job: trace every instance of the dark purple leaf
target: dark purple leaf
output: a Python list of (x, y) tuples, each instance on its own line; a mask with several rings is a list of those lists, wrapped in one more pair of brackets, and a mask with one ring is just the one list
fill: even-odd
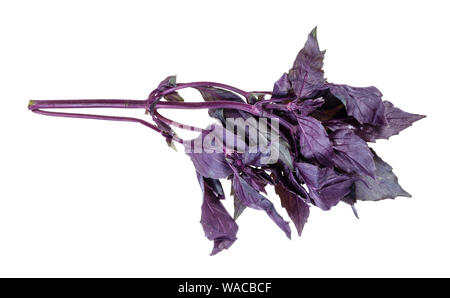
[(307, 163), (296, 163), (296, 167), (299, 175), (303, 178), (309, 190), (310, 197), (317, 206), (324, 210), (328, 210), (337, 204), (342, 199), (350, 193), (354, 179), (346, 175), (336, 173), (332, 168), (323, 168)]
[(264, 170), (256, 168), (252, 168), (249, 167), (245, 168), (242, 175), (244, 176), (246, 181), (257, 191), (266, 194), (265, 187), (269, 184), (273, 184), (273, 182)]
[[(224, 139), (221, 132), (226, 131), (219, 125), (212, 125), (208, 129), (203, 131), (198, 138), (184, 144), (186, 153), (191, 159), (197, 171), (204, 177), (218, 179), (225, 178), (234, 173), (226, 160), (225, 153)], [(216, 130), (216, 126), (221, 128)]]
[(322, 70), (325, 51), (320, 51), (317, 39), (316, 28), (314, 28), (310, 34), (302, 50), (298, 53), (293, 66), (289, 72), (288, 76), (297, 98), (306, 98), (319, 89), (320, 89), (325, 82), (323, 69)]
[(309, 115), (322, 106), (325, 102), (324, 98), (319, 97), (319, 98), (305, 100), (297, 99), (292, 101), (287, 104), (285, 108), (290, 111), (294, 112), (299, 113), (304, 116), (308, 116)]
[(373, 152), (376, 169), (376, 179), (366, 176), (359, 176), (360, 180), (355, 181), (355, 199), (363, 201), (376, 201), (386, 199), (393, 199), (399, 196), (406, 197), (411, 197), (411, 195), (402, 188), (398, 183), (398, 179), (393, 172), (391, 166), (385, 162)]
[(238, 95), (237, 94), (230, 91), (219, 88), (211, 87), (195, 87), (201, 94), (204, 100), (207, 101), (220, 101), (224, 100), (238, 102), (244, 102), (244, 100)]
[[(414, 122), (426, 117), (425, 115), (414, 114), (402, 111), (401, 109), (395, 107), (392, 103), (388, 101), (384, 101), (383, 103), (385, 107), (385, 114), (388, 124), (389, 125), (385, 128), (390, 130), (390, 135), (398, 134), (401, 131), (412, 125)], [(385, 132), (384, 137), (388, 134)]]
[(385, 109), (381, 99), (382, 95), (378, 89), (372, 86), (363, 88), (357, 87), (352, 87), (345, 85), (340, 85), (330, 84), (329, 87), (330, 92), (344, 104), (348, 115), (352, 116), (362, 124), (381, 125), (386, 124)]
[[(267, 123), (266, 131), (261, 130), (261, 123), (258, 123), (257, 119), (251, 116), (248, 116), (244, 119), (240, 118), (233, 119), (236, 126), (236, 134), (243, 140), (247, 140), (248, 145), (245, 150), (242, 160), (247, 164), (251, 164), (255, 166), (259, 166), (277, 163), (279, 161), (283, 163), (290, 168), (293, 169), (293, 162), (290, 150), (290, 144), (279, 135), (279, 131)], [(231, 118), (228, 118), (228, 124), (230, 123)], [(229, 129), (229, 125), (225, 126)], [(234, 126), (230, 127), (234, 129)]]
[(330, 120), (322, 123), (328, 129), (332, 131), (335, 131), (343, 129), (344, 130), (351, 130), (356, 132), (357, 128), (361, 126), (359, 123), (353, 123), (351, 118), (343, 118), (345, 119), (340, 119)]
[(304, 182), (302, 178), (294, 174), (290, 169), (286, 168), (282, 170), (279, 168), (272, 168), (272, 178), (274, 176), (275, 184), (282, 183), (285, 188), (299, 196), (307, 202), (311, 202), (308, 194), (306, 190), (302, 185)]
[(220, 182), (220, 180), (216, 179), (208, 178), (204, 177), (204, 181), (205, 179), (208, 183), (208, 185), (211, 189), (221, 201), (225, 199), (225, 195), (224, 191)]
[(248, 113), (241, 110), (230, 109), (222, 108), (219, 108), (215, 109), (209, 109), (208, 112), (210, 117), (220, 120), (221, 124), (226, 127), (226, 123), (227, 119), (231, 119), (240, 118), (244, 119), (244, 120), (249, 118), (253, 116), (252, 115)]
[(333, 155), (333, 149), (327, 133), (321, 122), (312, 117), (306, 116), (297, 116), (298, 126), (298, 130), (300, 145), (300, 151), (303, 156), (307, 159), (315, 159), (320, 163), (325, 166), (332, 164)]
[(385, 109), (385, 116), (387, 121), (386, 125), (379, 126), (365, 125), (356, 131), (358, 135), (359, 135), (367, 141), (373, 142), (377, 139), (389, 139), (391, 136), (399, 134), (400, 132), (410, 126), (414, 123), (414, 122), (426, 117), (423, 115), (414, 114), (405, 112), (400, 109), (395, 107), (392, 103), (388, 101), (383, 102)]
[(297, 195), (307, 202), (311, 203), (308, 193), (303, 185), (304, 183), (303, 179), (290, 170), (289, 169), (285, 169), (282, 171), (275, 169), (272, 171), (272, 175), (276, 178), (275, 180), (275, 184), (282, 183), (285, 188), (293, 193)]
[[(285, 182), (285, 186), (292, 186), (288, 188), (298, 195), (303, 198), (308, 202), (311, 202), (310, 196), (306, 190), (303, 186), (304, 181), (299, 175), (295, 175), (293, 172), (289, 171), (287, 174), (287, 177), (288, 183)], [(301, 179), (301, 181), (298, 180)]]
[(239, 197), (234, 194), (234, 191), (232, 187), (232, 192), (231, 192), (234, 199), (234, 203), (233, 201), (234, 207), (234, 215), (233, 217), (235, 221), (243, 212), (247, 207), (242, 202), (239, 198)]
[(202, 212), (200, 222), (204, 230), (206, 236), (209, 240), (214, 241), (214, 246), (211, 255), (215, 255), (224, 249), (228, 249), (236, 240), (236, 236), (238, 229), (238, 227), (236, 223), (227, 211), (222, 204), (218, 195), (214, 191), (215, 187), (210, 186), (211, 179), (206, 178), (197, 173), (198, 180), (203, 193), (203, 203), (201, 208)]
[(350, 118), (346, 118), (326, 121), (324, 124), (329, 129), (334, 131), (338, 129), (351, 129), (359, 136), (366, 141), (370, 142), (374, 142), (378, 139), (389, 139), (391, 136), (399, 134), (403, 130), (410, 126), (415, 122), (425, 117), (424, 115), (413, 114), (405, 112), (396, 107), (391, 103), (387, 101), (382, 101), (385, 108), (385, 115), (387, 123), (383, 125), (376, 126), (368, 124), (362, 125)]
[(164, 96), (165, 99), (170, 102), (183, 102), (184, 100), (179, 94), (179, 93), (175, 91), (176, 92), (169, 93), (169, 94)]
[(305, 203), (300, 197), (300, 196), (294, 193), (289, 190), (281, 183), (277, 183), (275, 186), (275, 192), (279, 195), (281, 202), (282, 207), (285, 208), (289, 216), (294, 223), (296, 227), (299, 236), (301, 236), (305, 223), (306, 223), (310, 213), (308, 204)]
[(232, 171), (225, 159), (224, 154), (218, 153), (211, 153), (187, 153), (190, 157), (197, 171), (206, 177), (218, 179), (225, 178), (232, 174)]
[[(265, 172), (263, 169), (252, 167), (254, 166), (249, 166), (241, 159), (243, 155), (237, 154), (227, 155), (227, 161), (235, 173), (240, 173), (250, 186), (256, 190), (256, 191), (261, 192), (266, 194), (265, 187), (268, 183), (272, 183), (269, 176)], [(266, 178), (269, 177), (269, 179)]]
[(310, 114), (320, 107), (325, 103), (325, 100), (322, 98), (317, 98), (315, 99), (309, 99), (300, 103), (298, 106), (298, 110), (300, 111), (301, 115), (306, 116)]
[(272, 96), (274, 98), (283, 98), (288, 96), (291, 88), (291, 84), (289, 80), (288, 75), (289, 74), (285, 73), (275, 82), (273, 89)]
[[(169, 76), (158, 85), (157, 89), (158, 93), (160, 93), (166, 90), (177, 86), (176, 81), (176, 76)], [(168, 94), (163, 97), (168, 101), (175, 102), (173, 101), (182, 102), (185, 100), (179, 95), (179, 93), (175, 91), (173, 92)]]
[(288, 238), (290, 238), (291, 231), (288, 223), (279, 215), (275, 209), (274, 205), (267, 199), (259, 193), (252, 187), (242, 178), (236, 173), (234, 174), (232, 183), (235, 194), (240, 199), (242, 203), (248, 207), (260, 210), (264, 210), (268, 215), (285, 233)]
[[(244, 103), (244, 100), (238, 95), (230, 91), (219, 88), (211, 87), (195, 87), (200, 93), (205, 101), (220, 101), (225, 100)], [(224, 111), (229, 109), (225, 109), (219, 108), (221, 109), (209, 109), (208, 112), (211, 117), (218, 119), (225, 123), (225, 118), (228, 118), (224, 115)]]
[(366, 142), (355, 134), (352, 130), (344, 129), (340, 129), (330, 134), (330, 138), (333, 143), (333, 147), (335, 151), (334, 162), (337, 168), (348, 173), (364, 173), (372, 177), (375, 177), (375, 165), (373, 159), (373, 155)]

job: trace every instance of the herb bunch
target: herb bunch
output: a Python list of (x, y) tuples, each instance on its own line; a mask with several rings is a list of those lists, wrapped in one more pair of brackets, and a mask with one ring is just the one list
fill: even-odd
[[(212, 255), (230, 247), (237, 239), (238, 226), (235, 221), (248, 207), (264, 211), (275, 224), (290, 238), (292, 229), (266, 197), (265, 187), (272, 184), (300, 237), (309, 216), (311, 205), (327, 211), (341, 202), (349, 204), (357, 215), (354, 205), (358, 201), (373, 201), (411, 196), (400, 185), (390, 166), (377, 155), (366, 143), (380, 139), (388, 139), (425, 116), (404, 112), (388, 101), (383, 101), (381, 92), (373, 86), (363, 88), (331, 83), (324, 78), (323, 63), (325, 51), (320, 51), (315, 28), (309, 35), (303, 48), (298, 54), (291, 69), (276, 81), (271, 91), (256, 91), (248, 92), (225, 84), (210, 82), (177, 83), (175, 75), (164, 79), (146, 100), (123, 100), (107, 99), (85, 100), (48, 100), (30, 101), (28, 108), (36, 113), (52, 116), (134, 122), (142, 124), (161, 134), (170, 146), (174, 146), (174, 142), (183, 144), (187, 154), (192, 160), (203, 196), (201, 211), (201, 224), (208, 239), (214, 242)], [(217, 122), (204, 130), (166, 118), (159, 113), (159, 109), (206, 109)], [(48, 111), (55, 108), (129, 108), (144, 109), (151, 117), (152, 123), (138, 118)], [(234, 216), (230, 215), (221, 202), (226, 197), (220, 179), (231, 179), (234, 208)], [(202, 95), (204, 102), (185, 102), (178, 90), (194, 87)], [(190, 130), (199, 131), (199, 137), (194, 140), (184, 140), (175, 134), (174, 127)], [(271, 137), (267, 136), (260, 126), (254, 124), (263, 118), (270, 119)], [(244, 119), (236, 129), (229, 129), (227, 124), (228, 119)], [(263, 162), (273, 150), (277, 151), (278, 158), (269, 162)], [(265, 139), (264, 146), (253, 146), (260, 139)], [(194, 150), (193, 143), (201, 144), (203, 150)], [(253, 125), (253, 134), (245, 128)], [(205, 144), (217, 150), (206, 150)], [(233, 145), (226, 143), (230, 139), (234, 139)]]

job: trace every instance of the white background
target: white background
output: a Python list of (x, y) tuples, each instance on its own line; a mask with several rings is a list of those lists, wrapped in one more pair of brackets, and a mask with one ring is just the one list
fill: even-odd
[[(450, 276), (450, 217), (448, 140), (449, 94), (449, 9), (447, 1), (77, 1), (0, 1), (0, 276), (56, 277), (344, 277)], [(376, 85), (384, 94), (385, 98), (404, 110), (428, 115), (398, 136), (373, 145), (379, 155), (392, 165), (402, 185), (414, 197), (357, 204), (361, 219), (357, 220), (347, 205), (340, 205), (328, 212), (313, 208), (302, 237), (288, 240), (263, 212), (247, 209), (239, 220), (238, 241), (229, 249), (213, 257), (208, 256), (213, 244), (205, 238), (200, 223), (201, 194), (190, 159), (180, 149), (177, 153), (167, 147), (163, 138), (147, 128), (136, 124), (45, 117), (27, 111), (28, 99), (115, 98), (143, 99), (167, 75), (177, 74), (180, 82), (208, 80), (230, 84), (246, 90), (271, 90), (273, 83), (283, 72), (288, 70), (310, 31), (317, 24), (320, 47), (326, 49), (325, 72), (329, 81), (359, 86)], [(171, 112), (166, 114), (189, 123), (203, 125), (210, 123), (204, 111), (192, 112)], [(118, 113), (146, 117), (140, 109)], [(268, 195), (287, 219), (274, 193)], [(195, 93), (184, 93), (190, 101), (201, 100)], [(232, 200), (228, 200), (226, 207), (232, 209)]]

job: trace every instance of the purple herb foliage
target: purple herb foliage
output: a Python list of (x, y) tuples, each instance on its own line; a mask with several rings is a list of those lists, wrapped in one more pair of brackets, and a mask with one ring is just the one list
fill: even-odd
[[(36, 113), (51, 116), (131, 122), (143, 124), (161, 134), (170, 146), (174, 146), (174, 142), (183, 144), (186, 152), (192, 161), (203, 196), (201, 208), (201, 224), (207, 238), (214, 242), (211, 256), (230, 247), (237, 239), (238, 226), (235, 220), (249, 208), (263, 211), (290, 239), (291, 235), (290, 226), (267, 197), (266, 186), (273, 185), (281, 203), (300, 236), (308, 219), (311, 205), (327, 211), (341, 202), (350, 204), (356, 213), (355, 205), (357, 201), (373, 201), (411, 196), (399, 184), (391, 166), (381, 159), (366, 143), (380, 139), (388, 139), (426, 116), (404, 112), (387, 101), (383, 101), (381, 92), (373, 86), (363, 88), (331, 83), (324, 78), (323, 63), (325, 51), (321, 51), (317, 39), (317, 33), (315, 28), (308, 36), (306, 43), (297, 56), (291, 69), (276, 81), (272, 91), (245, 91), (222, 83), (208, 82), (177, 83), (175, 75), (167, 77), (150, 94), (146, 100), (97, 99), (87, 100), (48, 100), (30, 101), (28, 108)], [(171, 120), (158, 113), (159, 109), (207, 109), (209, 114), (217, 122), (204, 129), (198, 128)], [(125, 108), (144, 109), (151, 117), (152, 123), (138, 118), (48, 111), (55, 108), (61, 109), (80, 108)], [(231, 194), (234, 198), (234, 217), (230, 215), (222, 203), (226, 196), (219, 179), (229, 179), (231, 183)], [(205, 102), (185, 102), (178, 91), (186, 88), (193, 88), (200, 92)], [(173, 128), (199, 131), (199, 136), (193, 140), (184, 140), (176, 135)], [(268, 127), (271, 131), (270, 135), (257, 124), (264, 118), (270, 119)], [(228, 119), (241, 119), (246, 122), (237, 122), (237, 129), (228, 127)], [(266, 162), (273, 152), (278, 152), (277, 158)]]

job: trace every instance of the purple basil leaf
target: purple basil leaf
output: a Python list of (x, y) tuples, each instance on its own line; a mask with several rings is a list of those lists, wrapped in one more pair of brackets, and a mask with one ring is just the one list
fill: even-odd
[(204, 152), (200, 153), (195, 153), (187, 153), (190, 157), (197, 171), (203, 176), (216, 179), (220, 179), (225, 178), (232, 174), (232, 170), (226, 161), (223, 153), (208, 153)]
[(332, 168), (323, 168), (307, 163), (296, 163), (296, 167), (299, 175), (303, 178), (309, 190), (310, 197), (318, 207), (324, 210), (328, 210), (332, 207), (338, 204), (338, 202), (350, 193), (354, 178), (341, 174), (336, 173)]
[(238, 173), (235, 173), (232, 182), (234, 191), (236, 196), (240, 199), (242, 203), (248, 207), (260, 210), (264, 210), (268, 215), (285, 233), (288, 238), (290, 238), (291, 231), (288, 223), (279, 215), (275, 209), (274, 205), (266, 198), (259, 193), (252, 187), (242, 178), (240, 177)]
[(387, 125), (379, 126), (365, 125), (358, 130), (357, 133), (359, 135), (367, 141), (373, 142), (377, 139), (389, 139), (391, 136), (399, 134), (400, 132), (410, 126), (414, 123), (414, 122), (426, 117), (423, 115), (414, 114), (405, 112), (400, 109), (395, 107), (392, 103), (388, 101), (383, 102), (385, 109), (385, 116), (387, 121)]
[(304, 183), (303, 179), (294, 174), (289, 168), (284, 168), (282, 172), (280, 168), (271, 168), (272, 176), (275, 180), (275, 184), (282, 183), (286, 189), (298, 195), (307, 202), (311, 202), (308, 194), (306, 190), (302, 185)]
[(176, 75), (171, 75), (173, 76), (169, 76), (162, 81), (160, 83), (157, 88), (157, 90), (159, 93), (171, 88), (176, 87)]
[(165, 99), (170, 102), (183, 102), (184, 100), (179, 94), (179, 93), (175, 91), (176, 92), (169, 93), (169, 94), (164, 96)]
[(340, 85), (330, 84), (329, 91), (344, 104), (348, 115), (354, 117), (360, 124), (382, 125), (386, 124), (385, 111), (385, 107), (382, 102), (382, 94), (378, 89), (372, 86), (363, 88), (359, 87), (352, 87), (345, 85)]
[[(421, 115), (405, 112), (400, 109), (395, 107), (392, 103), (388, 101), (384, 101), (383, 103), (385, 107), (385, 114), (388, 124), (388, 126), (384, 128), (389, 130), (389, 136), (396, 135), (401, 131), (412, 125), (414, 122), (426, 117), (425, 115)], [(384, 132), (382, 137), (386, 138), (388, 134)]]
[(232, 188), (232, 193), (234, 200), (234, 213), (233, 217), (235, 221), (243, 212), (247, 207), (242, 202), (239, 198), (239, 197), (234, 194), (234, 190)]
[(282, 207), (285, 208), (289, 216), (293, 222), (297, 230), (299, 236), (301, 236), (305, 223), (306, 223), (310, 213), (308, 204), (307, 204), (296, 194), (287, 189), (282, 183), (276, 183), (275, 186), (275, 191), (280, 198)]
[[(195, 87), (200, 93), (205, 101), (220, 101), (225, 100), (244, 103), (244, 100), (238, 95), (230, 91), (225, 90), (220, 88), (210, 87)], [(209, 116), (218, 119), (223, 123), (224, 123), (227, 116), (224, 115), (224, 109), (220, 108), (220, 109), (208, 109)]]
[(373, 158), (373, 155), (366, 142), (355, 134), (352, 130), (340, 129), (330, 134), (330, 138), (333, 143), (333, 147), (335, 151), (334, 162), (336, 167), (348, 173), (363, 173), (372, 177), (375, 177), (375, 166)]
[(161, 131), (166, 140), (167, 145), (176, 151), (176, 148), (172, 141), (173, 137), (177, 135), (176, 134), (169, 125), (164, 122), (158, 118), (154, 116), (152, 118), (156, 125)]
[(355, 199), (363, 201), (376, 201), (386, 199), (393, 199), (398, 196), (407, 197), (411, 197), (411, 195), (402, 188), (398, 183), (398, 179), (393, 172), (391, 166), (385, 162), (373, 152), (376, 169), (376, 179), (366, 176), (359, 176), (360, 180), (355, 181)]
[(294, 112), (299, 113), (304, 116), (308, 116), (309, 115), (322, 106), (325, 102), (325, 100), (321, 97), (318, 98), (305, 100), (297, 99), (290, 102), (286, 105), (286, 108), (290, 111)]
[(292, 186), (288, 188), (297, 194), (308, 202), (311, 202), (310, 196), (306, 190), (303, 186), (304, 180), (299, 181), (299, 176), (294, 174), (293, 172), (289, 171), (287, 174), (287, 179), (289, 183), (285, 183), (285, 186)]
[(242, 155), (241, 157), (242, 159), (242, 163), (245, 165), (251, 165), (256, 167), (260, 167), (263, 166), (262, 159), (263, 158), (269, 159), (269, 156), (270, 152), (263, 152), (260, 147), (256, 146), (248, 146), (245, 151)]
[[(260, 163), (260, 167), (261, 166), (269, 164), (273, 164), (277, 162), (281, 162), (290, 169), (293, 169), (293, 160), (291, 155), (290, 146), (284, 139), (278, 136), (278, 141), (269, 142), (266, 146), (259, 144), (258, 149), (259, 151), (263, 146), (263, 152), (260, 156), (265, 156), (265, 164)], [(276, 155), (272, 154), (276, 151), (278, 152), (278, 158), (276, 159), (273, 157)]]
[(300, 103), (298, 106), (298, 109), (303, 116), (307, 116), (323, 105), (325, 102), (326, 101), (322, 98), (317, 98), (315, 99), (309, 99)]
[(289, 80), (288, 75), (289, 74), (285, 73), (275, 82), (273, 89), (272, 96), (274, 98), (283, 98), (288, 96), (291, 88), (291, 84)]
[[(219, 134), (224, 130), (223, 128), (219, 129), (219, 133), (215, 132), (216, 125), (211, 125), (208, 129), (203, 131), (198, 138), (184, 144), (186, 153), (191, 159), (197, 171), (204, 177), (218, 179), (225, 178), (233, 173), (232, 169), (229, 165), (225, 158), (225, 149), (223, 141), (224, 141), (223, 137)], [(212, 135), (214, 138), (210, 139)]]
[(362, 126), (358, 123), (352, 123), (351, 118), (346, 118), (344, 119), (340, 119), (330, 120), (323, 123), (326, 128), (332, 131), (335, 131), (343, 129), (344, 130), (350, 130), (355, 131), (356, 134), (357, 127)]
[(289, 72), (288, 76), (297, 98), (306, 98), (319, 89), (320, 89), (325, 82), (323, 69), (322, 70), (325, 51), (320, 51), (317, 39), (316, 29), (315, 27), (308, 36), (308, 38), (302, 50), (298, 53), (293, 66)]
[(228, 101), (241, 102), (243, 103), (244, 101), (240, 96), (230, 91), (225, 90), (220, 88), (210, 87), (195, 87), (201, 94), (204, 100), (207, 101), (223, 101), (221, 100)]
[(273, 184), (270, 180), (266, 179), (268, 178), (262, 175), (263, 172), (267, 175), (262, 169), (246, 168), (245, 168), (242, 174), (244, 178), (249, 184), (249, 185), (257, 191), (266, 194), (268, 193), (265, 190), (266, 185), (270, 183)]
[[(157, 88), (158, 93), (160, 93), (166, 90), (171, 88), (176, 87), (176, 77), (175, 75), (173, 76), (169, 76), (160, 83)], [(175, 91), (164, 96), (164, 98), (168, 101), (175, 102), (173, 101), (182, 102), (185, 100), (179, 95), (179, 93)]]
[(257, 191), (267, 194), (265, 190), (266, 185), (269, 184), (273, 185), (274, 183), (271, 177), (266, 173), (264, 169), (255, 167), (255, 164), (248, 163), (249, 160), (245, 158), (246, 153), (242, 154), (233, 153), (226, 156), (226, 160), (232, 168), (234, 172), (238, 173), (242, 173), (242, 177)]
[(218, 108), (216, 109), (209, 109), (208, 112), (210, 117), (220, 120), (223, 126), (226, 126), (226, 119), (233, 118), (241, 118), (245, 120), (253, 116), (249, 113), (245, 112), (241, 110), (231, 109), (222, 108)]
[[(248, 146), (245, 151), (243, 158), (245, 163), (257, 166), (262, 166), (261, 158), (264, 158), (264, 165), (273, 164), (279, 161), (283, 163), (292, 170), (293, 168), (293, 162), (290, 150), (290, 146), (288, 142), (280, 136), (278, 131), (267, 123), (267, 129), (266, 133), (261, 130), (257, 119), (251, 116), (246, 115), (245, 122), (241, 123), (237, 122), (234, 123), (238, 124), (236, 131), (237, 135), (243, 140), (248, 140)], [(274, 140), (270, 140), (273, 136)], [(278, 154), (271, 154), (276, 152)]]
[(200, 222), (204, 230), (206, 236), (209, 240), (214, 241), (214, 246), (211, 255), (215, 255), (224, 249), (228, 249), (236, 240), (236, 236), (238, 229), (238, 227), (236, 223), (221, 203), (220, 198), (214, 192), (214, 188), (210, 184), (211, 180), (203, 177), (197, 172), (197, 177), (203, 193), (203, 203), (201, 208), (202, 212)]
[(414, 122), (426, 117), (427, 116), (415, 114), (405, 112), (396, 107), (391, 103), (387, 101), (383, 101), (383, 105), (385, 106), (385, 115), (387, 122), (385, 125), (376, 126), (368, 124), (362, 125), (350, 118), (339, 119), (326, 121), (325, 124), (327, 128), (333, 131), (340, 129), (350, 129), (367, 142), (374, 142), (378, 139), (389, 139), (391, 136), (399, 134), (403, 130), (412, 125)]
[(225, 198), (225, 196), (224, 191), (220, 182), (221, 181), (217, 179), (209, 178), (204, 177), (204, 180), (208, 182), (209, 183), (207, 183), (210, 188), (220, 200), (224, 200)]
[[(176, 87), (176, 77), (174, 74), (173, 76), (169, 76), (159, 83), (159, 84), (155, 91), (152, 92), (152, 93), (156, 91), (157, 95), (158, 94), (166, 90), (171, 88)], [(180, 95), (176, 92), (174, 92), (164, 97), (169, 101), (184, 101)], [(154, 101), (152, 103), (149, 108), (150, 114), (153, 114), (153, 112), (155, 108), (157, 103), (162, 99), (159, 95), (158, 98)]]
[(300, 146), (300, 151), (303, 156), (307, 159), (314, 159), (323, 165), (327, 166), (332, 164), (332, 160), (334, 155), (332, 146), (326, 131), (321, 122), (314, 118), (307, 116), (297, 116), (298, 126), (298, 130)]

